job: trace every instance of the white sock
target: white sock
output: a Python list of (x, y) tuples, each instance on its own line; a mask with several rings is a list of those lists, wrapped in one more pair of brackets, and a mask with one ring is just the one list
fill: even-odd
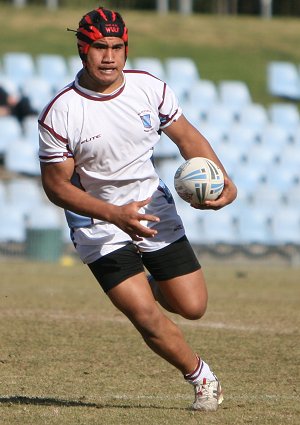
[(207, 380), (211, 381), (215, 381), (216, 379), (214, 375), (207, 364), (197, 356), (198, 361), (197, 366), (195, 370), (189, 374), (184, 374), (184, 379), (188, 382), (194, 385), (205, 378)]

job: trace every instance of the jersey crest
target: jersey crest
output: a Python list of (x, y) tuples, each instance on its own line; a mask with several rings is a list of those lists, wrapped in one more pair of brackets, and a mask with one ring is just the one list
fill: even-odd
[(152, 129), (152, 125), (150, 113), (148, 112), (144, 112), (144, 111), (138, 115), (140, 116), (140, 117), (143, 124), (144, 128), (146, 131)]

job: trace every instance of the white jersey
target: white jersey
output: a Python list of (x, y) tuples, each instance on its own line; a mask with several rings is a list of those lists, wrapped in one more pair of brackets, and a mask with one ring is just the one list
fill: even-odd
[[(78, 75), (75, 81), (60, 91), (54, 99), (44, 108), (39, 118), (40, 147), (39, 154), (41, 162), (60, 162), (71, 156), (75, 163), (75, 170), (72, 182), (93, 196), (115, 205), (123, 205), (133, 201), (139, 201), (155, 195), (156, 200), (162, 196), (157, 191), (159, 184), (159, 179), (152, 162), (153, 147), (159, 142), (161, 130), (179, 118), (182, 112), (173, 91), (162, 81), (147, 73), (139, 71), (124, 71), (124, 84), (114, 92), (108, 95), (99, 94), (81, 87), (78, 82)], [(73, 238), (83, 262), (91, 262), (129, 241), (130, 237), (113, 224), (67, 212), (66, 216), (70, 227), (74, 232)], [(153, 205), (145, 206), (142, 212), (154, 214)], [(161, 247), (182, 236), (181, 231), (173, 240), (161, 241)], [(97, 250), (86, 247), (92, 245), (98, 246)], [(174, 227), (180, 227), (180, 223), (175, 220)], [(150, 246), (146, 249), (153, 250)]]

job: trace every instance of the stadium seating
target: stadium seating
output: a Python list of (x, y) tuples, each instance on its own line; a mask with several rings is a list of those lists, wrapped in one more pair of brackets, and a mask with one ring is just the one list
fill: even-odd
[(245, 83), (241, 81), (231, 80), (221, 80), (218, 86), (220, 102), (230, 110), (234, 113), (235, 117), (238, 118), (241, 110), (244, 107), (250, 105), (252, 101), (249, 88)]
[(60, 55), (52, 54), (39, 54), (36, 59), (37, 75), (41, 78), (47, 81), (50, 85), (55, 91), (59, 88), (61, 88), (62, 81), (65, 81), (69, 74), (69, 72), (66, 60)]
[(166, 77), (164, 67), (162, 63), (158, 58), (150, 57), (136, 57), (132, 62), (133, 67), (137, 70), (142, 70), (148, 72), (165, 81)]
[(73, 55), (75, 56), (72, 56), (67, 59), (68, 73), (71, 78), (71, 80), (75, 78), (76, 74), (82, 69), (82, 62), (79, 56), (77, 55)]
[(260, 205), (258, 206), (254, 206), (241, 208), (238, 213), (238, 225), (239, 243), (243, 245), (250, 245), (255, 244), (266, 245), (270, 246), (273, 242), (271, 227), (271, 209), (267, 207), (264, 208)]
[[(187, 233), (192, 243), (199, 245), (251, 246), (255, 244), (273, 246), (289, 243), (300, 245), (298, 230), (299, 219), (298, 215), (300, 200), (300, 121), (298, 105), (292, 101), (300, 99), (300, 83), (299, 70), (292, 64), (285, 62), (271, 62), (267, 68), (268, 90), (271, 95), (285, 98), (285, 102), (277, 99), (267, 107), (252, 101), (251, 93), (245, 82), (232, 80), (222, 80), (217, 83), (203, 78), (192, 59), (169, 57), (163, 61), (152, 57), (136, 57), (127, 61), (126, 69), (143, 69), (168, 82), (174, 90), (186, 116), (210, 142), (238, 187), (238, 199), (234, 204), (219, 211), (197, 211), (179, 198), (174, 189), (174, 173), (183, 160), (176, 145), (163, 134), (153, 153), (155, 165), (174, 197), (179, 212), (183, 218)], [(40, 228), (51, 222), (53, 226), (62, 226), (60, 213), (52, 212), (57, 208), (50, 205), (45, 208), (45, 194), (35, 178), (40, 176), (38, 153), (37, 115), (25, 118), (22, 125), (13, 117), (0, 117), (0, 155), (4, 162), (5, 169), (13, 176), (30, 176), (36, 188), (22, 186), (14, 195), (14, 179), (9, 183), (0, 182), (0, 211), (6, 209), (9, 214), (12, 208), (18, 210), (19, 216), (12, 214), (11, 219), (15, 221), (15, 234), (8, 235), (6, 229), (0, 228), (0, 242), (15, 241), (24, 241), (25, 233), (22, 217), (31, 215), (32, 222), (37, 218)], [(35, 61), (30, 55), (21, 53), (7, 53), (2, 56), (2, 66), (0, 74), (0, 82), (11, 94), (18, 94), (22, 87), (22, 93), (28, 96), (34, 108), (40, 111), (58, 89), (71, 81), (82, 66), (80, 58), (76, 55), (66, 58), (56, 55), (38, 55)], [(64, 242), (69, 241), (68, 229), (64, 226)]]
[(238, 231), (236, 223), (236, 218), (237, 210), (232, 208), (230, 206), (218, 211), (213, 211), (209, 210), (201, 212), (200, 211), (197, 213), (201, 214), (201, 223), (202, 227), (201, 236), (201, 240), (202, 244), (226, 244), (235, 246), (239, 243), (238, 236)]
[(36, 115), (31, 115), (24, 118), (23, 123), (22, 125), (25, 138), (30, 141), (37, 147), (38, 147), (38, 116)]
[(10, 243), (8, 242), (23, 243), (26, 237), (25, 224), (23, 213), (8, 203), (1, 206), (0, 211), (0, 243)]
[(267, 71), (267, 88), (269, 93), (274, 96), (279, 97), (295, 100), (300, 100), (300, 77), (298, 69), (296, 65), (290, 62), (286, 61), (272, 61), (268, 64)]
[(300, 217), (299, 208), (294, 208), (288, 205), (286, 206), (274, 211), (272, 218), (272, 224), (273, 240), (275, 244), (284, 245), (289, 244), (293, 244), (300, 245)]
[(260, 138), (261, 143), (264, 149), (272, 150), (277, 152), (281, 151), (287, 147), (291, 138), (290, 136), (290, 132), (285, 128), (276, 123), (270, 122), (264, 127), (265, 128), (261, 131)]
[(298, 108), (296, 104), (288, 103), (273, 103), (269, 106), (268, 110), (271, 122), (286, 129), (290, 131), (296, 129), (299, 125), (300, 117)]
[(189, 204), (184, 201), (175, 194), (174, 197), (176, 204), (178, 212), (182, 218), (187, 236), (192, 244), (197, 245), (203, 244), (202, 236), (203, 230), (202, 232), (201, 216), (198, 209), (191, 208)]
[(251, 126), (247, 126), (246, 123), (242, 123), (238, 122), (239, 123), (235, 123), (230, 127), (227, 138), (229, 143), (234, 146), (238, 150), (239, 150), (242, 156), (246, 157), (249, 149), (257, 144), (260, 138), (259, 134), (257, 130)]
[(192, 108), (196, 109), (199, 114), (201, 119), (205, 119), (207, 116), (210, 108), (219, 101), (218, 93), (217, 88), (214, 82), (209, 80), (200, 79), (196, 81), (191, 85), (187, 93), (187, 102)]
[(253, 187), (250, 193), (251, 195), (251, 199), (252, 203), (257, 207), (266, 207), (271, 208), (274, 210), (281, 209), (284, 203), (283, 193), (279, 189), (274, 182), (269, 183), (268, 181), (264, 183), (259, 183)]
[(217, 103), (212, 106), (209, 110), (207, 116), (206, 122), (211, 125), (213, 125), (218, 128), (222, 131), (224, 137), (228, 137), (229, 131), (231, 126), (234, 124), (235, 120), (235, 116), (234, 112), (221, 103)]
[[(31, 210), (35, 209), (45, 201), (45, 196), (43, 192), (41, 187), (36, 180), (29, 178), (14, 178), (7, 183), (7, 200), (11, 206), (12, 206), (22, 213), (26, 217)], [(26, 194), (26, 196), (23, 195)]]
[(9, 147), (14, 141), (22, 136), (22, 130), (20, 125), (17, 119), (13, 116), (0, 116), (0, 155), (4, 155), (6, 151)]
[(40, 167), (38, 157), (38, 148), (33, 145), (32, 142), (24, 137), (15, 140), (7, 147), (5, 152), (4, 163), (7, 170), (11, 172), (23, 174), (31, 176), (36, 176), (40, 175)]
[(2, 58), (3, 64), (3, 70), (4, 76), (11, 80), (21, 91), (24, 82), (35, 75), (35, 66), (33, 58), (30, 54), (22, 52), (8, 52), (3, 54)]
[(174, 159), (179, 156), (179, 152), (178, 148), (172, 140), (168, 138), (169, 137), (162, 133), (159, 143), (155, 146), (153, 154), (154, 154), (154, 158), (159, 159), (170, 159), (174, 158)]
[(165, 59), (166, 79), (168, 83), (175, 91), (180, 101), (184, 101), (187, 97), (191, 87), (197, 82), (200, 78), (199, 72), (194, 61), (190, 58), (180, 57), (169, 57)]
[(262, 130), (269, 121), (268, 113), (266, 109), (263, 105), (254, 103), (243, 106), (239, 114), (239, 124), (243, 125), (256, 131), (258, 136)]
[(19, 87), (18, 86), (11, 78), (4, 74), (2, 70), (0, 72), (0, 86), (10, 95), (16, 97), (18, 97), (20, 93)]
[(53, 88), (52, 83), (43, 77), (37, 76), (39, 77), (32, 77), (28, 79), (24, 82), (22, 91), (25, 96), (27, 96), (33, 109), (39, 112), (42, 110), (49, 101), (53, 95)]
[(6, 193), (6, 189), (4, 184), (0, 179), (0, 209), (4, 207), (2, 206), (6, 201), (6, 197), (7, 197)]
[(31, 229), (58, 229), (63, 227), (62, 215), (62, 211), (54, 205), (49, 203), (39, 204), (33, 209), (28, 212), (27, 219), (27, 227)]

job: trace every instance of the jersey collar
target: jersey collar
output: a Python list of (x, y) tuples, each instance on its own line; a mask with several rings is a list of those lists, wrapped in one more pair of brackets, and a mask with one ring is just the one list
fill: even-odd
[(82, 71), (83, 70), (79, 71), (75, 78), (74, 84), (74, 88), (77, 93), (92, 100), (109, 100), (121, 94), (124, 89), (126, 81), (126, 78), (124, 72), (122, 73), (123, 75), (123, 82), (121, 86), (119, 87), (114, 91), (108, 94), (105, 94), (86, 89), (79, 84), (79, 79), (82, 72)]

